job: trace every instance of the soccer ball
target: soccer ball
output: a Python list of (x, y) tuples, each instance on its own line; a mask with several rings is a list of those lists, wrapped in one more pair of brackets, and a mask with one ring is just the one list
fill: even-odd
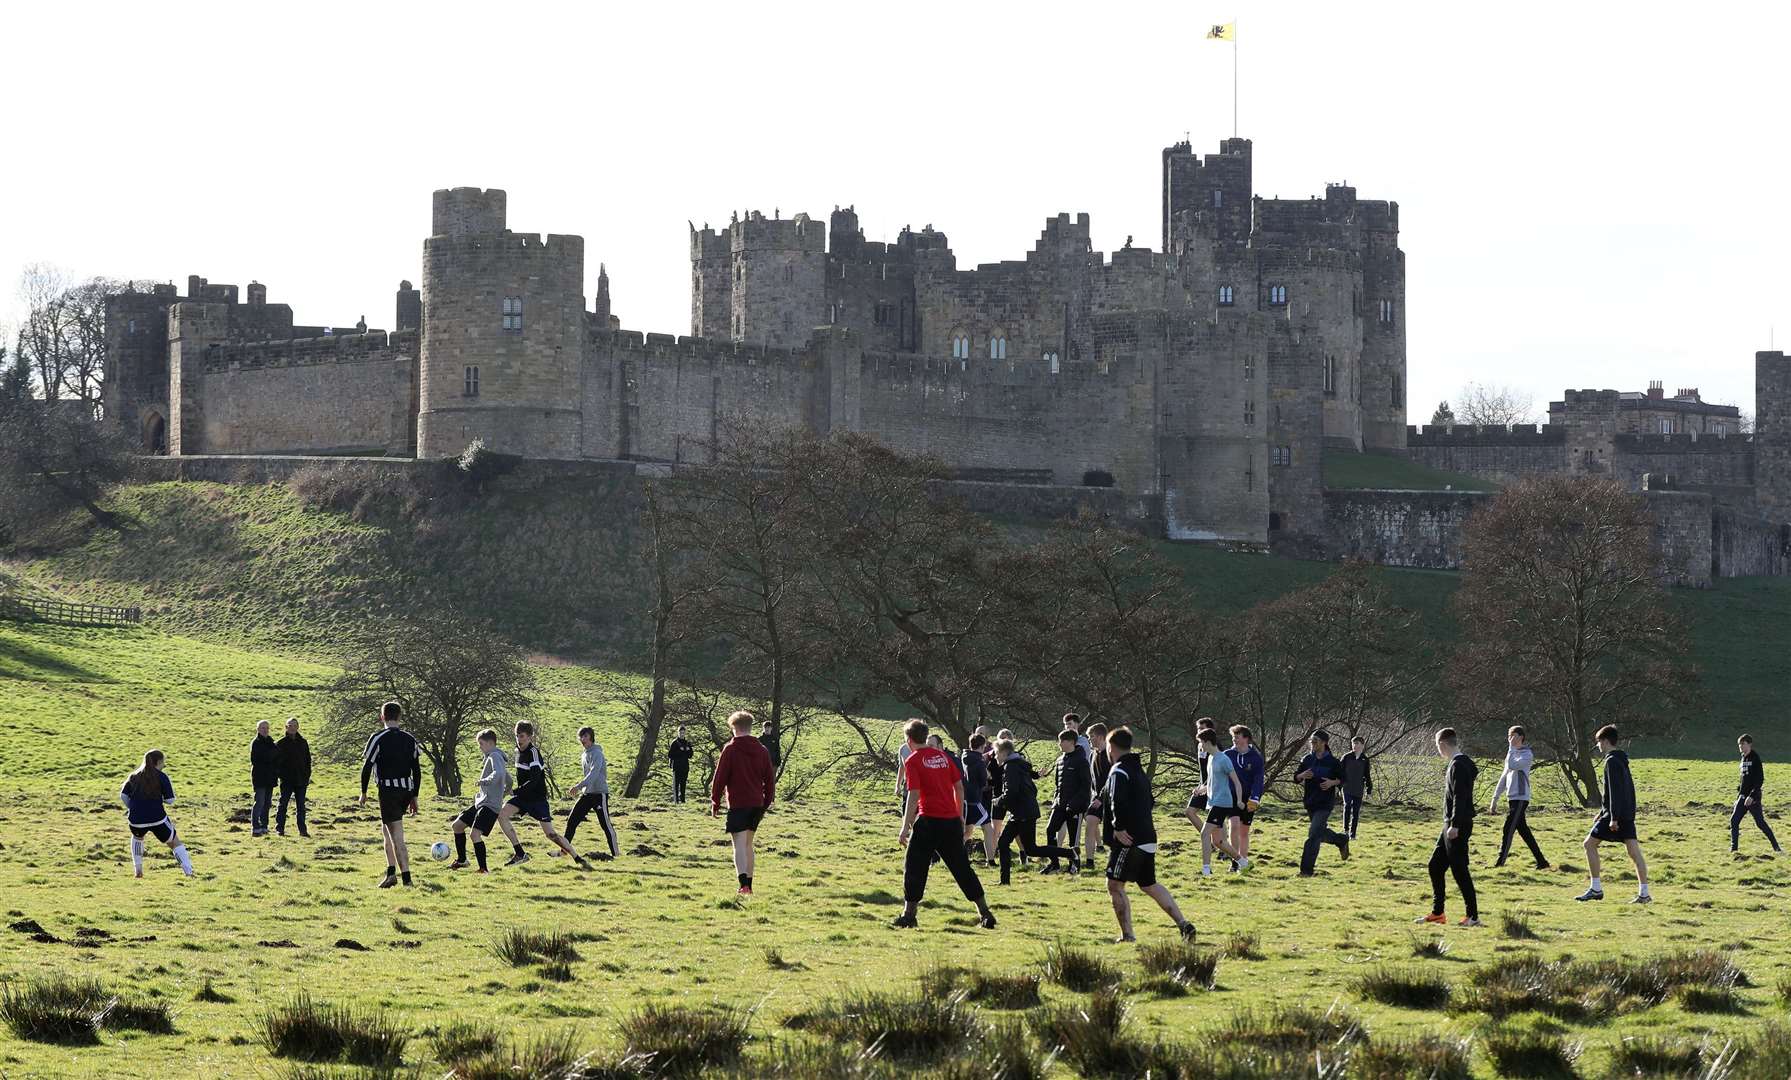
[(446, 860), (452, 851), (450, 845), (444, 841), (436, 841), (431, 848), (431, 854), (436, 861)]

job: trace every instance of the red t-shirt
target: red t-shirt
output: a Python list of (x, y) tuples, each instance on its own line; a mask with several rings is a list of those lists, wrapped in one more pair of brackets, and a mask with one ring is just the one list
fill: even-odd
[(949, 754), (932, 747), (922, 747), (911, 754), (902, 767), (907, 789), (918, 794), (918, 812), (920, 817), (937, 818), (955, 818), (961, 815), (956, 793), (956, 786), (963, 776), (956, 760)]

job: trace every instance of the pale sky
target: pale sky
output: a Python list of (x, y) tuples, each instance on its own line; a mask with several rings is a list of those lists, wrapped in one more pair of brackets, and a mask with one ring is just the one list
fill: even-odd
[(1158, 243), (1160, 149), (1188, 134), (1203, 153), (1232, 133), (1232, 46), (1202, 39), (1211, 22), (1239, 22), (1240, 133), (1254, 140), (1256, 193), (1303, 198), (1345, 179), (1365, 198), (1398, 200), (1407, 259), (1410, 408), (1416, 423), (1470, 379), (1512, 385), (1533, 396), (1538, 415), (1565, 386), (1640, 389), (1652, 378), (1752, 410), (1752, 352), (1791, 339), (1791, 157), (1783, 123), (1791, 4), (1443, 4), (990, 3), (472, 4), (303, 3), (174, 7), (69, 2), (0, 6), (5, 151), (0, 152), (0, 323), (19, 318), (12, 286), (24, 264), (50, 261), (73, 274), (263, 284), (304, 323), (391, 325), (396, 283), (417, 277), (435, 187), (505, 187), (513, 230), (585, 235), (588, 294), (607, 262), (616, 312), (630, 330), (689, 333), (687, 222), (724, 224), (733, 208), (824, 215), (851, 202), (873, 240), (930, 223), (948, 233), (960, 267), (1024, 255), (1051, 214), (1089, 211), (1098, 249)]

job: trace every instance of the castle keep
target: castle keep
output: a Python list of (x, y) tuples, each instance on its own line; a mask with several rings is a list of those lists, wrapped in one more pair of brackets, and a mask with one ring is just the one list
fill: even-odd
[(828, 219), (747, 212), (720, 230), (691, 227), (691, 335), (628, 333), (610, 314), (606, 274), (587, 308), (583, 238), (511, 231), (502, 190), (437, 190), (418, 289), (400, 286), (393, 331), (299, 325), (256, 284), (241, 304), (234, 288), (192, 279), (183, 297), (170, 286), (116, 297), (108, 316), (117, 344), (106, 390), (106, 415), (142, 439), (144, 450), (177, 454), (370, 454), (432, 458), (457, 454), (475, 438), (497, 451), (553, 459), (699, 460), (722, 417), (867, 433), (898, 449), (935, 455), (966, 478), (1033, 483), (1112, 483), (1154, 508), (1173, 537), (1256, 541), (1323, 534), (1322, 448), (1404, 449), (1403, 265), (1395, 203), (1361, 200), (1344, 184), (1310, 200), (1265, 200), (1252, 192), (1251, 142), (1232, 138), (1204, 157), (1183, 142), (1162, 152), (1162, 250), (1093, 251), (1087, 214), (1048, 218), (1032, 250), (1016, 260), (960, 269), (944, 232), (905, 229), (893, 244), (867, 241), (850, 206)]

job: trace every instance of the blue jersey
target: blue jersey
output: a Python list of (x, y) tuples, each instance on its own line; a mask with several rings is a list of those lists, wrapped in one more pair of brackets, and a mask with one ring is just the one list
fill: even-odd
[(159, 786), (155, 794), (144, 796), (137, 794), (131, 780), (127, 780), (120, 792), (127, 808), (129, 824), (135, 827), (145, 828), (164, 823), (167, 819), (164, 804), (173, 802), (175, 797), (171, 782), (166, 774), (158, 771)]
[(1241, 753), (1234, 747), (1223, 752), (1235, 767), (1245, 802), (1260, 801), (1263, 792), (1265, 772), (1265, 765), (1262, 754), (1253, 745)]

